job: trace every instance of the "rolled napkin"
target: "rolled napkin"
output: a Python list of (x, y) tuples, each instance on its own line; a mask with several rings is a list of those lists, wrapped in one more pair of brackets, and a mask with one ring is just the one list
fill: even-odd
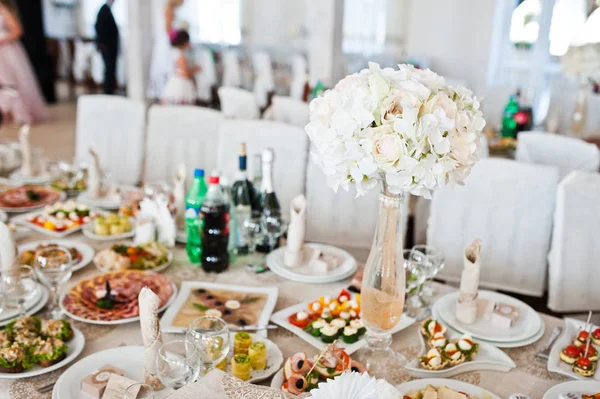
[(292, 200), (290, 206), (290, 223), (288, 228), (286, 249), (284, 255), (284, 265), (291, 268), (297, 267), (303, 264), (304, 258), (304, 245), (306, 229), (306, 213), (307, 201), (304, 195), (299, 195)]
[(30, 143), (29, 139), (30, 131), (30, 125), (26, 124), (22, 126), (19, 132), (19, 140), (21, 148), (21, 167), (20, 174), (25, 177), (29, 177), (33, 176), (33, 165), (32, 152)]
[(155, 234), (158, 242), (168, 247), (173, 247), (175, 244), (176, 233), (175, 222), (166, 202), (161, 198), (154, 199), (144, 198), (140, 203), (140, 210), (136, 217), (137, 228), (136, 229), (135, 244), (137, 245), (154, 240)]
[(10, 229), (4, 222), (0, 222), (0, 271), (5, 271), (11, 269), (14, 265), (16, 261), (17, 257), (17, 248), (12, 231)]
[(91, 199), (99, 199), (102, 195), (102, 178), (103, 174), (98, 154), (93, 147), (89, 147), (89, 153), (91, 157), (91, 161), (88, 168), (87, 191), (88, 197)]
[(464, 268), (461, 275), (460, 290), (456, 305), (456, 315), (457, 319), (466, 324), (473, 324), (477, 318), (477, 298), (478, 294), (481, 259), (481, 248), (482, 244), (480, 239), (475, 239), (468, 245), (465, 248), (463, 256), (464, 260)]
[(186, 192), (185, 188), (186, 168), (185, 164), (180, 164), (175, 175), (174, 180), (174, 194), (175, 218), (175, 222), (177, 230), (185, 230), (185, 200)]
[(141, 330), (144, 349), (145, 382), (150, 385), (156, 390), (165, 388), (160, 381), (156, 373), (156, 360), (159, 348), (162, 344), (162, 336), (159, 323), (158, 312), (160, 300), (156, 294), (145, 286), (140, 292), (138, 297), (140, 320)]
[(297, 395), (299, 396), (289, 394), (281, 390), (247, 383), (218, 369), (214, 369), (195, 383), (186, 386), (172, 393), (168, 399), (247, 399), (251, 398), (272, 399), (295, 399), (306, 398), (310, 396), (309, 394)]
[(311, 397), (317, 399), (377, 399), (379, 398), (378, 391), (377, 380), (366, 373), (361, 374), (357, 372), (346, 372), (341, 375), (318, 384), (318, 388), (311, 390)]

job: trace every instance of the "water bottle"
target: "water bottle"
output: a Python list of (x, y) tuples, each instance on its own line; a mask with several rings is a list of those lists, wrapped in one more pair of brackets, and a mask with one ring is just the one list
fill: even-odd
[(200, 230), (202, 226), (199, 216), (201, 207), (207, 192), (207, 186), (205, 182), (203, 169), (195, 169), (194, 174), (194, 180), (186, 196), (186, 214), (185, 212), (187, 239), (186, 248), (189, 259), (191, 263), (197, 264), (201, 263), (202, 245)]
[(219, 182), (220, 180), (218, 176), (210, 176), (208, 190), (202, 204), (200, 213), (201, 227), (202, 251), (201, 258), (202, 268), (207, 272), (214, 272), (219, 273), (225, 271), (229, 265), (228, 243), (229, 239), (229, 207)]

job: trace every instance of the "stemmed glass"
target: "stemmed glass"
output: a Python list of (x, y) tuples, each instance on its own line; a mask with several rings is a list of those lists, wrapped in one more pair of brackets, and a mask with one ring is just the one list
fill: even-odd
[(261, 216), (260, 212), (253, 211), (250, 216), (244, 221), (243, 226), (245, 236), (245, 240), (249, 246), (249, 253), (253, 254), (256, 250), (257, 240), (261, 233), (262, 229), (261, 220)]
[(202, 316), (192, 321), (189, 326), (186, 335), (186, 339), (195, 344), (199, 351), (199, 356), (202, 363), (202, 375), (208, 372), (218, 364), (228, 355), (230, 348), (230, 334), (226, 323), (222, 318), (207, 316)]
[(72, 258), (68, 249), (60, 245), (55, 247), (39, 249), (35, 254), (34, 266), (37, 275), (41, 282), (49, 288), (52, 294), (51, 313), (53, 319), (61, 319), (63, 315), (58, 306), (59, 296), (59, 289), (62, 284), (69, 280), (72, 274)]
[(421, 264), (413, 259), (413, 249), (408, 249), (403, 251), (404, 259), (404, 266), (407, 278), (406, 281), (406, 292), (408, 300), (406, 306), (409, 316), (415, 318), (418, 316), (424, 305), (420, 297), (420, 290), (426, 278), (426, 276), (423, 270), (420, 266)]
[(428, 279), (433, 278), (443, 266), (444, 262), (444, 258), (442, 254), (433, 247), (425, 245), (417, 245), (411, 251), (410, 260), (413, 270), (418, 270), (420, 277), (420, 284), (416, 295), (411, 298), (411, 306), (415, 309), (425, 309), (416, 315), (417, 320), (422, 320), (430, 315), (430, 306), (423, 301), (421, 290), (423, 285)]
[(268, 214), (264, 214), (261, 221), (262, 227), (267, 237), (270, 250), (275, 249), (277, 243), (277, 239), (285, 232), (286, 225), (284, 220), (282, 217), (280, 212), (271, 212)]
[(24, 316), (26, 312), (25, 304), (37, 294), (37, 283), (31, 266), (17, 266), (3, 272), (2, 275), (2, 291), (6, 299), (6, 305), (12, 307), (18, 308), (19, 314), (20, 316)]
[(127, 387), (124, 394), (124, 399), (154, 399), (154, 390), (150, 385), (142, 383), (136, 383)]
[(413, 251), (417, 251), (428, 256), (430, 260), (427, 264), (428, 268), (425, 269), (426, 281), (421, 289), (422, 296), (427, 297), (431, 297), (435, 295), (435, 291), (432, 286), (433, 285), (426, 283), (436, 277), (439, 272), (444, 268), (445, 264), (445, 259), (442, 253), (433, 247), (426, 245), (417, 245), (413, 247)]
[(176, 390), (194, 382), (198, 376), (200, 367), (199, 354), (198, 350), (195, 344), (186, 340), (177, 340), (163, 344), (159, 349), (156, 362), (157, 375), (164, 386)]

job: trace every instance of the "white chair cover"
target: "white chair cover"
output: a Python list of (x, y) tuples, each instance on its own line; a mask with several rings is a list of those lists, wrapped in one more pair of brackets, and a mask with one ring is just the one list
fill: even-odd
[(274, 76), (272, 67), (271, 58), (266, 52), (256, 52), (253, 57), (253, 65), (255, 77), (254, 80), (254, 91), (259, 107), (262, 108), (266, 106), (268, 102), (268, 93), (275, 90)]
[[(363, 196), (356, 198), (356, 194), (352, 189), (347, 192), (340, 188), (337, 193), (327, 185), (327, 179), (323, 172), (313, 161), (309, 159), (306, 184), (307, 210), (307, 241), (321, 242), (336, 246), (366, 249), (371, 248), (377, 221), (379, 201), (379, 191), (375, 189)], [(403, 206), (403, 238), (406, 234), (409, 198), (406, 196)]]
[(562, 177), (569, 172), (576, 169), (598, 172), (600, 165), (600, 151), (597, 146), (576, 138), (547, 133), (535, 132), (521, 132), (518, 137), (518, 144), (515, 156), (516, 160), (520, 162), (534, 163), (538, 164), (556, 166), (560, 169)]
[(556, 200), (556, 207), (551, 249), (549, 257), (549, 288), (548, 307), (554, 311), (561, 312), (583, 311), (600, 308), (600, 297), (597, 290), (600, 285), (600, 274), (597, 267), (600, 262), (600, 248), (597, 234), (600, 228), (600, 174), (581, 171), (572, 171), (558, 186)]
[(75, 153), (76, 162), (82, 162), (89, 163), (89, 147), (93, 145), (100, 157), (102, 164), (111, 175), (111, 180), (119, 183), (132, 185), (140, 181), (144, 146), (145, 112), (145, 105), (141, 102), (118, 96), (96, 95), (79, 96), (77, 114)]
[(307, 63), (305, 57), (301, 55), (295, 55), (292, 59), (291, 66), (292, 74), (292, 78), (290, 88), (290, 97), (297, 100), (302, 101), (303, 99), (304, 90), (307, 79)]
[(308, 103), (290, 97), (280, 96), (273, 96), (271, 105), (265, 112), (262, 119), (272, 120), (285, 123), (304, 128), (309, 122), (309, 107)]
[(463, 249), (473, 238), (481, 238), (483, 243), (481, 279), (481, 286), (534, 296), (542, 296), (544, 292), (547, 260), (549, 249), (556, 190), (559, 179), (558, 169), (554, 167), (520, 163), (509, 160), (488, 158), (480, 161), (474, 168), (464, 186), (442, 187), (433, 194), (427, 236), (429, 244), (441, 250), (446, 256), (445, 268), (440, 272), (439, 277), (451, 281), (459, 281), (463, 267)]
[(201, 69), (196, 75), (197, 97), (202, 101), (208, 102), (212, 100), (212, 87), (217, 84), (217, 78), (214, 60), (211, 51), (205, 48), (201, 48), (196, 54), (196, 61)]
[[(220, 124), (224, 118), (220, 112), (201, 107), (180, 105), (165, 106), (155, 105), (150, 108), (148, 115), (148, 122), (144, 180), (148, 182), (160, 180), (171, 181), (179, 164), (184, 163), (187, 168), (187, 176), (190, 183), (195, 168), (204, 168), (207, 174), (216, 168), (217, 155), (215, 149), (218, 142)], [(231, 157), (235, 157), (234, 153)]]
[(91, 55), (91, 75), (94, 82), (99, 85), (103, 83), (104, 79), (104, 74), (105, 66), (104, 61), (100, 52), (96, 48)]
[(226, 118), (233, 119), (256, 119), (260, 118), (260, 111), (253, 93), (236, 87), (219, 87), (218, 93), (221, 106), (221, 110)]
[(122, 52), (121, 52), (118, 57), (117, 64), (117, 68), (116, 73), (117, 83), (119, 87), (125, 87), (127, 84), (127, 59), (126, 55)]
[(247, 146), (247, 150), (249, 161), (248, 170), (254, 170), (254, 154), (261, 153), (266, 148), (273, 148), (275, 155), (273, 171), (274, 179), (273, 183), (284, 215), (289, 215), (289, 204), (294, 197), (305, 192), (306, 171), (308, 156), (308, 138), (303, 129), (275, 122), (258, 120), (256, 121), (241, 120), (237, 121), (225, 121), (221, 124), (217, 166), (220, 172), (225, 176), (234, 176), (238, 168), (238, 157), (240, 143), (245, 142)]
[(79, 82), (85, 80), (87, 74), (90, 70), (91, 66), (91, 57), (95, 50), (95, 45), (90, 42), (86, 43), (79, 39), (76, 39), (75, 42), (74, 57), (73, 66), (73, 72), (75, 80)]
[(241, 87), (241, 71), (240, 64), (237, 53), (233, 51), (229, 50), (224, 52), (223, 57), (223, 71), (222, 86), (229, 87)]

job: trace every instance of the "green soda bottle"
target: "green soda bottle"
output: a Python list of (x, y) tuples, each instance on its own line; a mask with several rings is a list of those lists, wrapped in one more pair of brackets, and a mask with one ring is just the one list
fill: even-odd
[(204, 169), (195, 169), (194, 174), (194, 180), (186, 196), (186, 214), (185, 212), (187, 237), (186, 249), (190, 263), (199, 264), (201, 261), (202, 247), (202, 242), (200, 233), (201, 223), (199, 216), (201, 207), (208, 189), (204, 177)]

